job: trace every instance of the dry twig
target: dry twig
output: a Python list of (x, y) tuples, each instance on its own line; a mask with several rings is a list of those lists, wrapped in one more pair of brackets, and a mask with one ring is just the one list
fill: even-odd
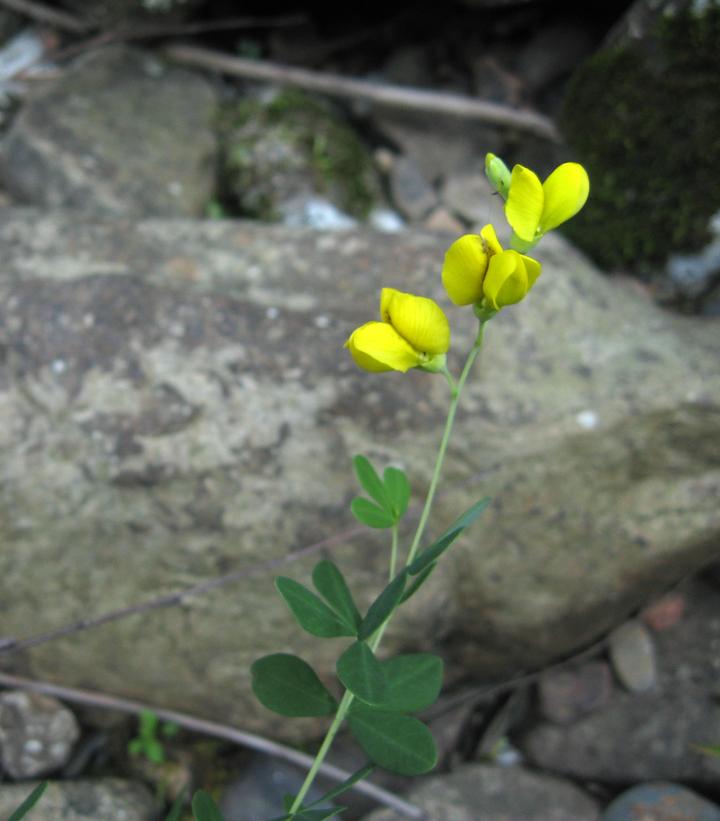
[(61, 30), (77, 34), (85, 33), (94, 27), (91, 24), (68, 13), (54, 9), (32, 0), (0, 0), (0, 5), (18, 13)]
[[(53, 696), (66, 702), (114, 710), (138, 716), (144, 711), (152, 711), (160, 720), (174, 723), (188, 730), (221, 739), (277, 757), (306, 768), (313, 764), (314, 758), (301, 752), (258, 735), (241, 731), (229, 726), (206, 720), (184, 713), (155, 707), (151, 705), (102, 693), (57, 685), (51, 683), (0, 673), (0, 685)], [(405, 817), (421, 821), (427, 817), (420, 808), (370, 782), (361, 781), (353, 785), (354, 789), (391, 808)], [(320, 767), (319, 774), (340, 782), (349, 778), (351, 773), (333, 765), (323, 763)]]
[(560, 140), (557, 130), (551, 120), (533, 111), (513, 109), (506, 106), (464, 96), (382, 84), (267, 62), (236, 57), (211, 50), (178, 43), (163, 50), (166, 55), (177, 62), (216, 71), (234, 76), (300, 87), (327, 95), (366, 100), (377, 105), (478, 120), (529, 132), (553, 141)]

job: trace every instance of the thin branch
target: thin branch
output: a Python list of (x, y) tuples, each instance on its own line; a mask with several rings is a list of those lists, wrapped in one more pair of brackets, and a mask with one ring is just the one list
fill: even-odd
[[(162, 721), (172, 722), (188, 730), (221, 739), (277, 757), (308, 769), (313, 763), (313, 757), (258, 735), (242, 731), (229, 726), (199, 718), (185, 713), (155, 707), (151, 705), (98, 692), (56, 685), (48, 682), (24, 678), (0, 672), (0, 685), (53, 696), (67, 702), (113, 710), (135, 715), (150, 710)], [(355, 784), (352, 788), (391, 808), (405, 817), (421, 821), (427, 817), (422, 809), (365, 780)], [(333, 765), (323, 764), (320, 769), (322, 775), (341, 782), (349, 778), (351, 773)]]
[(180, 63), (217, 71), (234, 76), (295, 86), (329, 95), (364, 100), (383, 106), (419, 111), (477, 120), (530, 132), (553, 141), (560, 141), (559, 133), (550, 119), (533, 111), (515, 109), (502, 105), (458, 95), (383, 84), (262, 61), (245, 59), (190, 45), (177, 44), (163, 49), (166, 56)]
[(89, 23), (66, 12), (60, 11), (46, 6), (33, 0), (0, 0), (0, 5), (26, 16), (59, 29), (79, 34), (89, 31), (93, 26)]
[(333, 545), (347, 542), (367, 532), (365, 528), (357, 526), (294, 551), (285, 556), (259, 563), (224, 574), (168, 594), (150, 598), (144, 601), (110, 611), (93, 618), (80, 619), (51, 630), (20, 639), (9, 637), (0, 637), (0, 655), (28, 649), (64, 637), (132, 616), (178, 605), (188, 598), (203, 594), (239, 580), (262, 574), (291, 562), (307, 557)]

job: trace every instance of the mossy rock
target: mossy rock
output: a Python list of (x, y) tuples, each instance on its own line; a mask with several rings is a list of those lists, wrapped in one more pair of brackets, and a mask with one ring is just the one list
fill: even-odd
[(645, 274), (661, 265), (670, 253), (701, 248), (709, 239), (709, 218), (720, 209), (720, 67), (717, 57), (717, 44), (720, 40), (720, 6), (709, 6), (701, 15), (687, 11), (663, 19), (654, 31), (652, 51), (637, 43), (600, 51), (579, 68), (567, 88), (561, 124), (567, 139), (591, 174), (591, 195), (585, 210), (567, 226), (567, 234), (605, 268), (623, 267)]
[(369, 152), (352, 128), (332, 106), (298, 91), (289, 89), (280, 93), (267, 103), (253, 98), (227, 104), (219, 120), (221, 179), (221, 194), (230, 212), (271, 221), (280, 218), (283, 204), (297, 196), (312, 193), (322, 194), (344, 211), (361, 219), (365, 217), (379, 194), (379, 187)]

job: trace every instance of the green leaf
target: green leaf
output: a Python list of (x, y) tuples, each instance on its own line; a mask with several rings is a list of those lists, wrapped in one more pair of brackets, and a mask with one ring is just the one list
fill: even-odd
[(419, 590), (437, 566), (436, 560), (427, 566), (415, 577), (410, 585), (404, 592), (399, 604), (403, 604), (408, 600)]
[(341, 618), (345, 623), (352, 624), (356, 631), (360, 625), (362, 618), (354, 602), (352, 595), (342, 574), (338, 567), (331, 560), (321, 560), (314, 568), (312, 578), (316, 588), (330, 606)]
[(209, 794), (203, 790), (199, 790), (195, 794), (192, 801), (192, 810), (195, 821), (225, 821), (217, 806)]
[(179, 725), (173, 722), (163, 722), (161, 726), (161, 733), (164, 737), (169, 738), (175, 737), (179, 732), (180, 728)]
[(48, 782), (43, 782), (36, 787), (20, 805), (9, 817), (8, 821), (19, 821), (24, 818), (29, 811), (35, 806), (48, 786)]
[(395, 656), (380, 663), (386, 680), (385, 692), (381, 700), (374, 703), (378, 708), (395, 712), (409, 713), (425, 709), (435, 702), (441, 690), (443, 678), (443, 662), (439, 657), (426, 653)]
[(427, 772), (437, 764), (437, 753), (433, 737), (428, 729), (419, 719), (398, 713), (379, 710), (355, 700), (352, 705), (348, 717), (348, 722), (353, 735), (369, 758), (378, 765), (393, 772), (403, 775), (418, 775)]
[(307, 806), (307, 808), (315, 807), (317, 804), (332, 800), (341, 795), (354, 786), (358, 782), (364, 779), (375, 769), (375, 765), (371, 764), (367, 764), (352, 774), (349, 778), (329, 791), (323, 796)]
[(387, 619), (401, 600), (407, 576), (406, 570), (402, 570), (396, 577), (380, 594), (371, 605), (358, 631), (358, 639), (364, 640), (370, 637)]
[(338, 659), (336, 670), (338, 677), (342, 683), (354, 696), (373, 705), (383, 699), (385, 692), (385, 674), (380, 662), (376, 659), (371, 649), (363, 642), (355, 642)]
[(358, 455), (353, 458), (353, 467), (359, 483), (368, 494), (372, 498), (386, 511), (390, 512), (390, 504), (384, 483), (380, 478), (372, 465), (366, 457), (361, 455)]
[(158, 764), (162, 764), (166, 759), (165, 752), (162, 744), (158, 741), (154, 739), (147, 739), (145, 742), (144, 752), (147, 759), (153, 763)]
[(260, 702), (269, 709), (282, 715), (293, 717), (322, 716), (334, 713), (337, 705), (335, 700), (319, 679), (311, 666), (298, 657), (290, 654), (279, 653), (266, 656), (256, 661), (251, 667), (253, 691)]
[(183, 788), (178, 795), (173, 804), (165, 820), (166, 821), (180, 821), (186, 796), (186, 788)]
[(353, 624), (347, 623), (337, 615), (315, 594), (299, 583), (287, 577), (278, 577), (275, 582), (276, 588), (285, 601), (301, 627), (311, 634), (320, 637), (328, 637), (355, 636), (357, 631)]
[(698, 751), (704, 754), (715, 757), (720, 757), (720, 745), (714, 745), (692, 744), (691, 746)]
[(460, 534), (481, 515), (491, 501), (489, 497), (485, 497), (474, 505), (453, 523), (451, 527), (433, 544), (421, 552), (409, 566), (407, 570), (410, 575), (416, 575), (423, 571), (428, 565), (436, 561), (443, 552), (445, 552)]
[(385, 529), (391, 527), (395, 524), (395, 520), (392, 514), (371, 502), (363, 497), (355, 497), (351, 503), (351, 510), (356, 519), (363, 524), (374, 529)]
[(139, 721), (139, 735), (145, 737), (154, 737), (158, 722), (158, 718), (155, 712), (147, 709), (143, 709), (140, 714)]
[(384, 472), (383, 477), (386, 491), (390, 504), (391, 509), (397, 520), (401, 519), (407, 510), (411, 492), (410, 484), (405, 473), (400, 469), (393, 467), (388, 467)]
[(142, 754), (145, 748), (145, 740), (140, 738), (136, 738), (129, 741), (127, 745), (128, 753), (132, 756), (136, 756)]

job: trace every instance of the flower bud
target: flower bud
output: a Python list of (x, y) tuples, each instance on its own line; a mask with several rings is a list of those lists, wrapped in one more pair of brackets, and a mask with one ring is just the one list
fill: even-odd
[(510, 185), (511, 173), (505, 163), (498, 157), (491, 153), (487, 153), (485, 160), (485, 173), (491, 185), (501, 196), (506, 201)]

